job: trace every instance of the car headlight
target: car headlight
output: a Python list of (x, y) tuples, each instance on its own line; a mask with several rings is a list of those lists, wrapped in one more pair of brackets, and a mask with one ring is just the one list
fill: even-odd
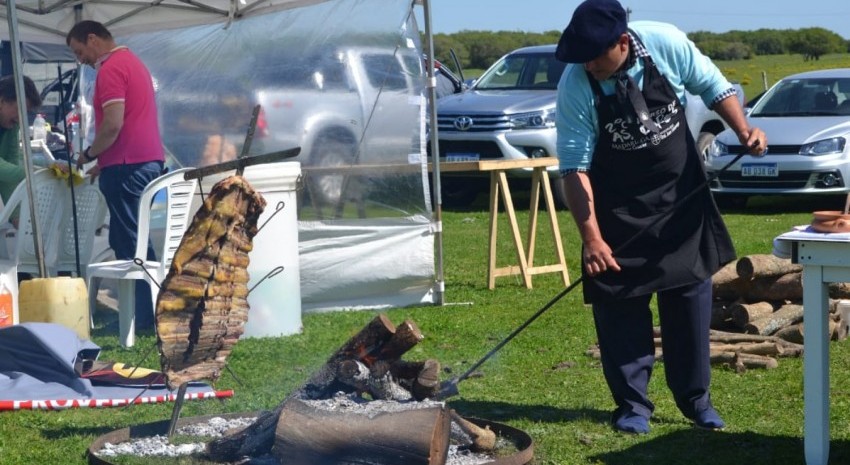
[(802, 145), (799, 151), (799, 155), (812, 156), (824, 155), (843, 152), (845, 145), (846, 139), (842, 137), (833, 137), (835, 138), (826, 139)]
[(555, 126), (555, 110), (552, 109), (540, 111), (520, 114), (510, 116), (509, 119), (511, 127), (515, 129), (537, 129), (550, 128)]
[(714, 158), (723, 156), (729, 154), (728, 146), (715, 138), (711, 145), (708, 147), (707, 154), (708, 158)]

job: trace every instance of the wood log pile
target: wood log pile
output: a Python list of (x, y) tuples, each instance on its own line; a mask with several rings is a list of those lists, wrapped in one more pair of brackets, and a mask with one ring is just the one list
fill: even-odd
[[(472, 452), (490, 452), (496, 447), (496, 434), (487, 427), (481, 428), (446, 407), (444, 403), (428, 400), (439, 388), (440, 363), (435, 360), (407, 361), (400, 358), (424, 338), (413, 321), (405, 321), (397, 327), (383, 314), (379, 314), (357, 333), (350, 338), (297, 390), (285, 398), (274, 411), (261, 413), (251, 426), (210, 442), (207, 446), (207, 457), (218, 462), (240, 462), (255, 457), (272, 456), (289, 465), (369, 463), (416, 465), (441, 465), (445, 463), (449, 442), (456, 445), (463, 441)], [(368, 415), (339, 408), (325, 408), (321, 401), (340, 397), (353, 396), (375, 402), (420, 403), (410, 407)], [(461, 439), (456, 438), (455, 429), (460, 432)]]
[[(752, 368), (774, 368), (778, 366), (778, 357), (798, 357), (802, 354), (804, 329), (803, 308), (802, 266), (772, 255), (757, 254), (743, 257), (726, 265), (712, 277), (714, 301), (712, 311), (710, 339), (712, 364), (727, 366), (739, 372)], [(843, 340), (847, 338), (850, 327), (850, 283), (831, 283), (829, 287), (829, 336), (831, 340)], [(663, 359), (660, 328), (655, 328), (656, 358)], [(586, 354), (599, 359), (599, 348), (593, 345)]]
[[(803, 314), (802, 266), (770, 254), (757, 254), (743, 257), (726, 265), (713, 276), (712, 281), (715, 302), (712, 311), (712, 361), (729, 365), (738, 370), (760, 366), (767, 368), (776, 367), (776, 357), (801, 356), (804, 329)], [(843, 303), (843, 299), (850, 299), (850, 283), (831, 283), (829, 287), (830, 303), (829, 334), (830, 340), (843, 340), (847, 338), (850, 321), (850, 300)]]

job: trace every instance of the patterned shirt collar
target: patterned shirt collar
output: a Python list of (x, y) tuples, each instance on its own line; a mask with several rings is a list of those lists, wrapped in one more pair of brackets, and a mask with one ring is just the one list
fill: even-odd
[(638, 58), (650, 56), (646, 48), (643, 44), (631, 30), (627, 28), (627, 34), (629, 38), (629, 54), (625, 62), (618, 72), (617, 71), (613, 77), (617, 79), (625, 77), (625, 73), (634, 66)]

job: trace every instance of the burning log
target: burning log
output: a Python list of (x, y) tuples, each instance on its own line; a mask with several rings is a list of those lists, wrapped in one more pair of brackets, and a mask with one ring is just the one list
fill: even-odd
[(791, 273), (802, 272), (802, 266), (798, 264), (793, 264), (790, 259), (784, 259), (768, 254), (757, 254), (743, 257), (736, 262), (736, 271), (738, 276), (745, 280), (750, 280), (755, 278), (776, 277)]
[(275, 433), (280, 415), (288, 408), (288, 403), (297, 400), (328, 399), (338, 392), (368, 394), (372, 399), (421, 400), (433, 394), (439, 387), (439, 377), (440, 365), (437, 361), (411, 362), (401, 360), (402, 356), (424, 338), (414, 322), (406, 321), (396, 327), (385, 314), (379, 314), (357, 333), (345, 342), (317, 371), (313, 373), (305, 384), (281, 402), (274, 411), (262, 413), (254, 423), (240, 432), (209, 442), (206, 453), (214, 460), (223, 462), (234, 461), (247, 456), (260, 456), (268, 452), (275, 442)]
[(272, 454), (288, 465), (298, 465), (366, 463), (393, 465), (436, 465), (445, 464), (448, 450), (451, 417), (444, 407), (432, 407), (382, 413), (372, 417), (360, 413), (325, 410), (293, 398), (284, 405), (275, 430)]

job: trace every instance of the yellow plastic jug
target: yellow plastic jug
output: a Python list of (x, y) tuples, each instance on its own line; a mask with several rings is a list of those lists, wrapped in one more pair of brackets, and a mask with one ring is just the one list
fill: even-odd
[(73, 330), (82, 339), (87, 341), (90, 337), (90, 322), (88, 302), (88, 295), (83, 278), (59, 277), (51, 278), (36, 278), (20, 282), (18, 299), (20, 322), (47, 322), (60, 324)]

